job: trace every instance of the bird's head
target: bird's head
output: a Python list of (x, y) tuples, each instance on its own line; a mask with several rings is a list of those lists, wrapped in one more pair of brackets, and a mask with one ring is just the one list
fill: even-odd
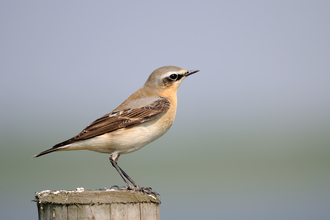
[(154, 90), (158, 90), (159, 93), (165, 93), (163, 92), (169, 93), (176, 92), (182, 81), (188, 76), (199, 71), (200, 70), (186, 70), (179, 67), (173, 66), (165, 66), (159, 68), (152, 72), (145, 84), (144, 87), (149, 87)]

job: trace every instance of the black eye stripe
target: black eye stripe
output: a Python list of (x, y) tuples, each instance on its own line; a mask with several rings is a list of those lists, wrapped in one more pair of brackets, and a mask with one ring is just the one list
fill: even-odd
[(169, 79), (177, 81), (181, 79), (183, 76), (182, 74), (171, 74), (169, 77)]
[(178, 74), (177, 79), (175, 80), (179, 80), (184, 76), (182, 74)]

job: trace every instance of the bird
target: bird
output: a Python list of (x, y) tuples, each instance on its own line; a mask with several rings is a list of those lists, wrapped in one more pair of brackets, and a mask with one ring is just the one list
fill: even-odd
[(130, 178), (118, 165), (118, 160), (120, 155), (130, 153), (138, 150), (162, 136), (170, 129), (175, 118), (177, 107), (177, 91), (180, 85), (185, 78), (195, 73), (199, 72), (199, 70), (186, 70), (176, 66), (163, 66), (153, 71), (148, 78), (144, 85), (130, 96), (121, 104), (111, 112), (99, 118), (90, 124), (77, 135), (67, 140), (57, 144), (51, 148), (34, 155), (34, 158), (50, 153), (60, 151), (87, 150), (109, 154), (109, 160), (126, 184), (125, 188), (116, 186), (121, 189), (133, 190), (148, 193), (156, 193), (149, 187), (142, 187)]

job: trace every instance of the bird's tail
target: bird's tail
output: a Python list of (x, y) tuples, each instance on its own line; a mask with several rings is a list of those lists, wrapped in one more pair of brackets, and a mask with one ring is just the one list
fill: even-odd
[(51, 148), (44, 151), (33, 156), (33, 158), (35, 158), (49, 153), (61, 150), (67, 148), (69, 144), (73, 142), (74, 139), (72, 138), (68, 140), (67, 140), (55, 145)]
[(60, 150), (62, 148), (52, 148), (48, 149), (33, 156), (33, 158), (35, 158), (46, 154)]

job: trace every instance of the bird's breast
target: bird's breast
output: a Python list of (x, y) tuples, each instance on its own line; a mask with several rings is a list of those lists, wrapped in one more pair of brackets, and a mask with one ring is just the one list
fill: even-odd
[(160, 118), (145, 122), (139, 125), (135, 126), (129, 128), (121, 129), (112, 133), (110, 133), (113, 145), (119, 153), (123, 154), (132, 152), (137, 150), (154, 141), (165, 134), (169, 129), (174, 121), (175, 115), (171, 114), (168, 113), (160, 117)]

